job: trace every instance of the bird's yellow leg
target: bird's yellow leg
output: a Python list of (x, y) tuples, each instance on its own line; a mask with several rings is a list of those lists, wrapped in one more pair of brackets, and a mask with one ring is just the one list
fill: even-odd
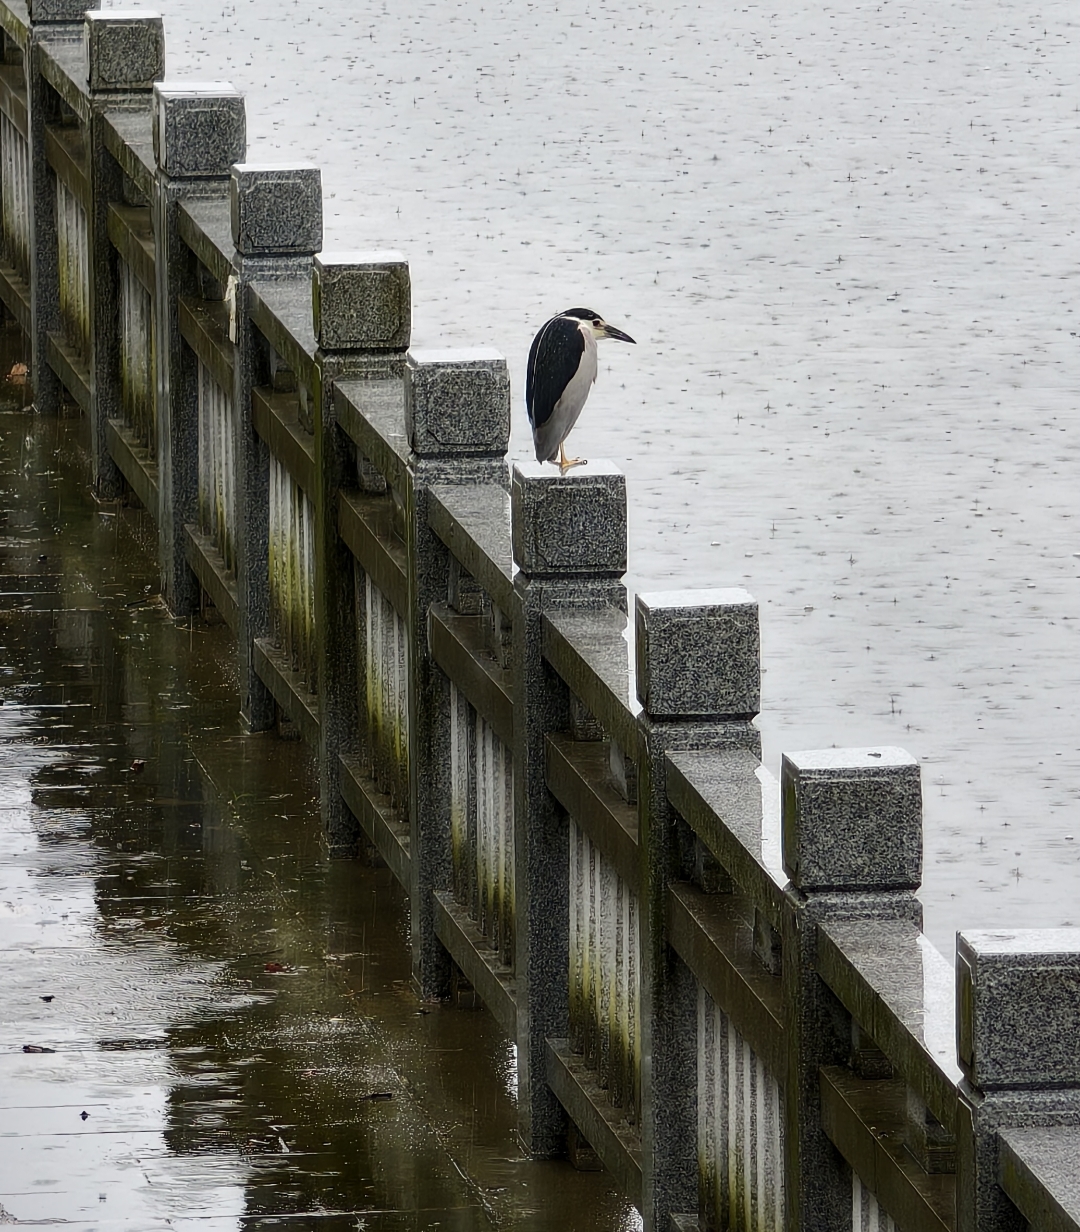
[(560, 443), (559, 452), (559, 462), (560, 470), (565, 473), (569, 469), (575, 466), (587, 464), (587, 460), (583, 458), (568, 458), (565, 453), (564, 445)]

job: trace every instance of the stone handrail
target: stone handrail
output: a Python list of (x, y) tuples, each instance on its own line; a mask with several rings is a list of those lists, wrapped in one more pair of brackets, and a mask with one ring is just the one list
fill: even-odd
[(1080, 1155), (1080, 1130), (1073, 1126), (1010, 1129), (1002, 1131), (999, 1164), (999, 1177), (1001, 1185), (1030, 1226), (1044, 1232), (1076, 1232), (1080, 1227), (1080, 1169), (1076, 1166)]
[(430, 526), (459, 563), (499, 608), (511, 615), (515, 602), (509, 494), (502, 485), (433, 487), (429, 515)]

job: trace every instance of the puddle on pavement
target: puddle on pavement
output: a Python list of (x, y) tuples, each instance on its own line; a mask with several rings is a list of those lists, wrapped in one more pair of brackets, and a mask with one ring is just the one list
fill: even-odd
[[(603, 1175), (524, 1159), (515, 1145), (512, 1050), (487, 1014), (419, 1004), (409, 986), (406, 907), (388, 871), (328, 858), (320, 830), (312, 763), (304, 745), (240, 731), (231, 636), (222, 626), (176, 626), (158, 602), (153, 523), (144, 512), (93, 503), (88, 491), (85, 422), (27, 414), (25, 385), (0, 384), (0, 988), (0, 1222), (63, 1223), (76, 1230), (359, 1229), (629, 1229), (639, 1220)], [(19, 337), (0, 331), (0, 373), (21, 359)]]

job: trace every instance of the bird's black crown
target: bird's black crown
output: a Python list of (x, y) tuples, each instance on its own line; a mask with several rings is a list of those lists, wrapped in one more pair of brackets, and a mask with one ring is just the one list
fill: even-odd
[(600, 314), (593, 310), (579, 307), (566, 310), (560, 314), (561, 316), (585, 321), (597, 321), (602, 320)]

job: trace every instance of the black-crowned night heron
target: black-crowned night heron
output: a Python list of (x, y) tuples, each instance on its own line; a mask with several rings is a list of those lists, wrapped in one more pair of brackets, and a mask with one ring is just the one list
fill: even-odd
[(596, 312), (586, 308), (573, 308), (554, 316), (540, 329), (532, 343), (528, 364), (526, 399), (537, 459), (541, 461), (557, 461), (563, 470), (582, 463), (585, 459), (567, 458), (563, 443), (577, 421), (597, 375), (597, 339), (608, 338), (634, 344), (628, 334), (609, 325)]

